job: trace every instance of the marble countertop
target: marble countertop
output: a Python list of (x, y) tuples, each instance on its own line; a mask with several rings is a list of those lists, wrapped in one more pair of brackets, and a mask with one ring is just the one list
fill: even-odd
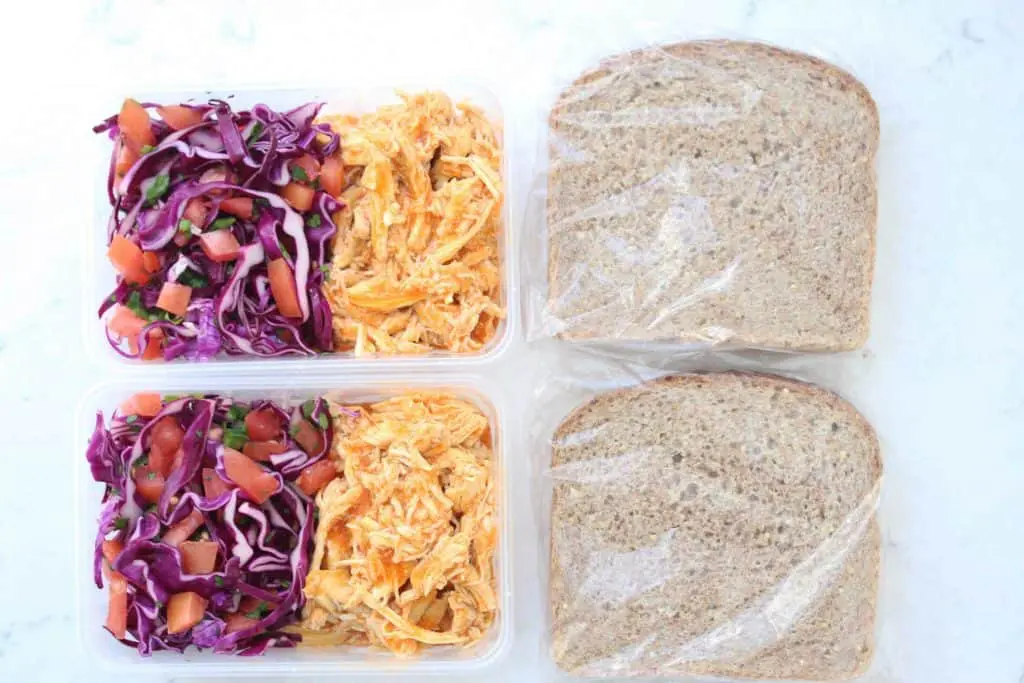
[[(668, 38), (682, 30), (766, 39), (832, 56), (867, 82), (879, 105), (882, 119), (878, 253), (872, 338), (842, 388), (876, 425), (886, 454), (884, 617), (880, 630), (880, 683), (1014, 683), (1024, 679), (1024, 549), (1019, 530), (1024, 519), (1024, 269), (1020, 200), (1024, 163), (1024, 4), (1011, 0), (828, 1), (726, 0), (719, 2), (549, 3), (411, 2), (183, 2), (90, 0), (76, 3), (25, 3), (0, 26), (0, 52), (7, 66), (0, 128), (8, 133), (0, 157), (0, 252), (7, 256), (0, 285), (0, 374), (4, 469), (0, 491), (0, 681), (120, 681), (79, 645), (74, 577), (89, 569), (74, 565), (73, 459), (80, 458), (86, 435), (74, 431), (72, 418), (86, 389), (125, 370), (92, 362), (83, 351), (82, 322), (81, 272), (83, 235), (91, 231), (94, 168), (89, 129), (127, 93), (210, 86), (426, 82), (438, 78), (484, 83), (501, 95), (511, 130), (513, 229), (524, 229), (514, 207), (522, 207), (543, 99), (573, 45), (632, 45), (639, 37)], [(528, 468), (519, 464), (507, 474), (515, 496), (516, 623), (511, 655), (500, 665), (471, 680), (538, 681), (541, 602)], [(502, 362), (482, 369), (528, 396), (537, 373), (520, 373), (531, 351), (518, 339)], [(124, 680), (163, 680), (157, 672)], [(304, 65), (329, 66), (327, 74)]]

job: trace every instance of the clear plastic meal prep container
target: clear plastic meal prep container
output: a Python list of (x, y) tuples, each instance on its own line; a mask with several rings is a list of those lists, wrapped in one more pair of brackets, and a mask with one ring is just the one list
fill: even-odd
[[(440, 82), (402, 84), (361, 88), (194, 90), (151, 93), (126, 93), (139, 101), (169, 103), (224, 99), (237, 109), (247, 109), (261, 102), (276, 110), (286, 110), (310, 101), (324, 102), (321, 113), (359, 113), (371, 111), (382, 105), (398, 103), (397, 91), (412, 93), (427, 90), (441, 90), (456, 103), (466, 101), (481, 108), (501, 133), (503, 141), (501, 174), (504, 186), (499, 251), (502, 280), (501, 303), (507, 316), (499, 325), (493, 339), (479, 353), (465, 354), (437, 351), (421, 355), (356, 357), (350, 352), (327, 353), (314, 356), (287, 356), (279, 358), (219, 355), (205, 364), (226, 365), (244, 361), (246, 372), (256, 372), (279, 363), (294, 363), (287, 371), (297, 370), (303, 363), (311, 363), (319, 372), (333, 364), (351, 368), (354, 364), (369, 363), (376, 367), (391, 365), (399, 367), (432, 366), (447, 360), (456, 360), (461, 363), (479, 363), (495, 357), (505, 349), (518, 326), (519, 307), (515, 289), (517, 264), (513, 231), (509, 222), (509, 139), (499, 98), (485, 87)], [(84, 272), (83, 292), (85, 296), (82, 325), (86, 349), (92, 358), (101, 362), (114, 362), (136, 367), (168, 366), (194, 366), (196, 362), (177, 359), (169, 363), (124, 358), (109, 345), (105, 332), (105, 321), (96, 316), (103, 299), (116, 287), (115, 270), (107, 258), (107, 225), (111, 209), (105, 186), (113, 142), (105, 134), (95, 134), (94, 175), (94, 206), (91, 230), (83, 231), (87, 243), (83, 246), (88, 260)], [(111, 99), (107, 114), (117, 112), (121, 100)]]
[[(506, 450), (510, 431), (508, 406), (502, 404), (505, 395), (480, 377), (432, 372), (389, 377), (368, 373), (346, 373), (346, 379), (304, 374), (300, 378), (280, 372), (256, 378), (251, 376), (230, 378), (212, 372), (205, 378), (172, 378), (166, 373), (153, 380), (124, 379), (95, 386), (80, 402), (76, 416), (74, 461), (77, 518), (75, 575), (79, 637), (89, 656), (97, 658), (107, 668), (137, 675), (249, 677), (285, 674), (316, 676), (351, 674), (453, 674), (476, 671), (497, 662), (509, 648), (512, 632), (512, 567)], [(350, 403), (363, 403), (420, 390), (447, 391), (476, 404), (490, 420), (493, 443), (499, 537), (495, 560), (499, 613), (484, 639), (470, 647), (426, 647), (413, 658), (401, 658), (381, 649), (351, 646), (329, 647), (270, 648), (262, 657), (243, 657), (189, 649), (183, 654), (163, 651), (142, 658), (134, 647), (126, 647), (114, 639), (103, 627), (108, 593), (95, 587), (92, 570), (93, 548), (104, 485), (93, 481), (84, 452), (99, 409), (107, 420), (118, 405), (137, 391), (156, 391), (162, 394), (213, 393), (246, 400), (265, 398), (292, 405), (317, 395), (330, 394)]]

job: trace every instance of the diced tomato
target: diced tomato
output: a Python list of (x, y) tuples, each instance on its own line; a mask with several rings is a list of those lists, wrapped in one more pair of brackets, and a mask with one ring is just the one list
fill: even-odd
[(213, 468), (202, 468), (202, 477), (205, 498), (214, 498), (230, 490), (229, 484), (222, 479)]
[(169, 415), (162, 418), (153, 425), (151, 432), (151, 448), (157, 448), (167, 453), (172, 454), (180, 448), (182, 444), (185, 432), (181, 427), (176, 417)]
[(167, 622), (168, 632), (172, 634), (181, 633), (190, 629), (201, 621), (207, 605), (208, 601), (193, 591), (173, 594), (168, 601), (167, 610)]
[(244, 455), (256, 461), (263, 462), (270, 462), (272, 455), (283, 453), (287, 451), (287, 446), (277, 441), (270, 440), (268, 441), (250, 441), (246, 442), (243, 448)]
[(305, 493), (310, 496), (314, 495), (338, 475), (338, 473), (334, 463), (327, 459), (323, 459), (303, 469), (296, 481), (299, 488)]
[(305, 420), (301, 418), (293, 427), (293, 438), (306, 453), (314, 456), (320, 453), (324, 447), (324, 438), (322, 432)]
[[(203, 172), (199, 179), (200, 184), (224, 182), (234, 182), (235, 178), (234, 173), (221, 164), (207, 169)], [(218, 194), (223, 192), (223, 190), (212, 190), (210, 194)]]
[(240, 244), (231, 231), (223, 229), (204, 233), (200, 237), (200, 243), (203, 250), (210, 259), (216, 262), (226, 262), (234, 260), (239, 255)]
[(198, 510), (194, 509), (189, 515), (169, 529), (162, 537), (162, 541), (168, 545), (173, 547), (177, 547), (191, 536), (204, 524), (204, 518), (202, 513)]
[(113, 563), (116, 558), (124, 550), (124, 543), (120, 540), (115, 539), (111, 540), (104, 540), (101, 545), (103, 558), (108, 562)]
[(186, 315), (192, 294), (192, 288), (187, 286), (172, 282), (165, 282), (162, 287), (156, 305), (157, 307), (175, 315), (184, 317)]
[(125, 306), (117, 306), (113, 315), (108, 322), (108, 327), (110, 331), (119, 337), (124, 338), (137, 338), (140, 333), (147, 323), (128, 308)]
[(121, 134), (126, 142), (137, 152), (143, 146), (147, 145), (152, 146), (156, 144), (156, 138), (152, 130), (150, 116), (144, 107), (134, 99), (128, 98), (124, 101), (118, 117), (118, 126)]
[(326, 159), (321, 169), (320, 180), (322, 189), (331, 196), (338, 197), (341, 195), (343, 189), (344, 175), (344, 167), (340, 158), (336, 155), (332, 155)]
[(199, 198), (193, 198), (187, 202), (182, 216), (195, 226), (201, 227), (204, 226), (209, 212), (209, 207), (203, 199)]
[(157, 110), (164, 122), (174, 130), (179, 130), (193, 126), (202, 122), (202, 113), (188, 106), (177, 105), (157, 106)]
[(155, 273), (159, 271), (161, 267), (161, 264), (159, 256), (156, 252), (143, 251), (143, 268), (149, 273)]
[(119, 147), (115, 164), (115, 173), (117, 177), (123, 177), (140, 158), (138, 151), (132, 147), (122, 142)]
[[(321, 172), (321, 167), (318, 161), (310, 155), (307, 154), (291, 161), (289, 165), (293, 178), (300, 176), (296, 180), (303, 183), (312, 184), (319, 176)], [(302, 169), (298, 172), (296, 169)], [(303, 174), (306, 178), (302, 178)]]
[(298, 211), (303, 212), (307, 211), (312, 207), (314, 198), (315, 192), (312, 188), (292, 181), (280, 190), (280, 195), (294, 208)]
[(182, 558), (182, 569), (189, 574), (208, 574), (213, 572), (215, 567), (218, 553), (218, 544), (213, 541), (184, 541), (179, 546)]
[(180, 447), (175, 451), (167, 451), (154, 445), (149, 452), (149, 465), (155, 471), (161, 474), (166, 478), (176, 469), (180, 466), (183, 455), (183, 451)]
[(102, 570), (103, 576), (109, 580), (113, 572), (112, 564), (123, 550), (124, 546), (123, 541), (116, 540), (104, 540), (101, 545), (103, 558)]
[(282, 421), (278, 414), (271, 408), (264, 408), (259, 410), (253, 410), (246, 414), (244, 420), (246, 431), (250, 439), (254, 441), (268, 441), (280, 435), (282, 430)]
[(127, 590), (127, 581), (124, 576), (117, 572), (111, 572), (108, 578), (109, 585), (108, 610), (105, 626), (115, 638), (122, 640), (126, 637), (127, 623), (127, 605), (128, 601)]
[(261, 505), (278, 489), (278, 483), (275, 477), (265, 470), (257, 463), (234, 449), (224, 448), (224, 464), (228, 476), (254, 500)]
[[(145, 361), (163, 359), (163, 346), (164, 334), (160, 329), (155, 329), (150, 331), (147, 335), (146, 345), (141, 357)], [(137, 351), (137, 342), (134, 347)]]
[(225, 633), (231, 633), (245, 630), (256, 626), (260, 621), (246, 616), (245, 613), (239, 612), (229, 615), (225, 620)]
[(272, 294), (279, 311), (283, 316), (291, 318), (298, 318), (302, 316), (292, 269), (284, 259), (274, 259), (268, 263), (268, 273)]
[(159, 413), (162, 407), (162, 401), (159, 393), (152, 393), (144, 392), (135, 394), (120, 405), (120, 412), (125, 415), (134, 414), (146, 417), (152, 417)]
[(235, 216), (244, 220), (250, 220), (253, 216), (254, 200), (249, 197), (235, 197), (222, 200), (219, 209), (225, 213)]
[(149, 503), (158, 503), (164, 490), (166, 481), (164, 476), (149, 465), (143, 465), (136, 469), (134, 478), (135, 478), (136, 489), (143, 499)]
[(146, 270), (144, 264), (143, 253), (140, 247), (130, 240), (120, 235), (114, 235), (107, 252), (108, 259), (127, 281), (136, 284), (144, 284), (150, 279), (150, 275)]

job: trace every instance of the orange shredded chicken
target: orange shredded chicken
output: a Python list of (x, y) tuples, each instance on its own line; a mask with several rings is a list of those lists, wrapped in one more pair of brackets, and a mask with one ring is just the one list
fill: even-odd
[(494, 620), (498, 606), (493, 560), (497, 542), (495, 495), (491, 473), (493, 461), (488, 418), (471, 403), (446, 394), (408, 394), (370, 405), (330, 404), (336, 432), (332, 453), (344, 473), (318, 494), (316, 502), (319, 514), (313, 557), (305, 588), (307, 600), (299, 629), (305, 645), (366, 644), (384, 647), (400, 655), (414, 655), (425, 645), (470, 645), (482, 638)]
[(335, 349), (364, 354), (413, 354), (439, 350), (461, 353), (479, 352), (493, 338), (504, 315), (498, 245), (503, 200), (500, 135), (482, 111), (464, 102), (456, 107), (446, 95), (434, 91), (411, 95), (401, 94), (402, 104), (384, 106), (366, 115), (326, 115), (320, 118), (339, 133), (345, 174), (344, 208), (334, 217), (338, 226), (325, 292), (332, 309)]

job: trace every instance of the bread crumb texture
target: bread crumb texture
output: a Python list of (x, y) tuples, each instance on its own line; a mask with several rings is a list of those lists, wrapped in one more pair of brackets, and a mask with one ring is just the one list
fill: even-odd
[(872, 658), (880, 547), (875, 511), (882, 469), (878, 442), (872, 428), (852, 406), (828, 391), (795, 381), (764, 375), (722, 373), (673, 377), (598, 396), (563, 421), (553, 437), (551, 474), (553, 481), (550, 581), (551, 653), (558, 667), (572, 674), (601, 677), (700, 675), (762, 679), (842, 680), (864, 673)]
[(547, 200), (549, 271), (548, 299), (544, 313), (547, 325), (564, 338), (606, 340), (675, 340), (688, 343), (730, 343), (752, 347), (831, 351), (862, 347), (868, 335), (877, 207), (874, 162), (879, 136), (878, 111), (867, 89), (850, 74), (815, 57), (757, 43), (730, 41), (698, 41), (646, 49), (611, 57), (573, 82), (559, 97), (550, 114), (550, 163)]

